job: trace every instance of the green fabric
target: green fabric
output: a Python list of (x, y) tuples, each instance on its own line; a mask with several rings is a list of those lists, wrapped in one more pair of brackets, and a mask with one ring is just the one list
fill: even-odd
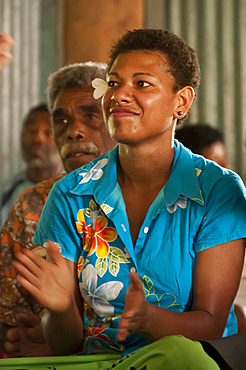
[(137, 370), (156, 370), (160, 369), (175, 370), (219, 370), (218, 366), (213, 359), (208, 356), (203, 349), (201, 344), (187, 339), (182, 336), (173, 336), (165, 337), (123, 358), (119, 358), (119, 355), (105, 354), (106, 355), (72, 356), (49, 357), (41, 358), (32, 358), (6, 359), (0, 360), (0, 370), (67, 370), (73, 369), (76, 370), (124, 370), (128, 369)]

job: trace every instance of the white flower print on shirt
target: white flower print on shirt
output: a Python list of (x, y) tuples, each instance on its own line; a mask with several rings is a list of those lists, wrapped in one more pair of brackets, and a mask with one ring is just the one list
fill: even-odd
[(91, 180), (96, 180), (100, 179), (103, 174), (103, 170), (102, 169), (107, 163), (107, 158), (103, 158), (105, 159), (100, 160), (93, 166), (89, 172), (80, 173), (79, 175), (83, 177), (79, 184), (82, 184), (87, 182)]
[(83, 298), (88, 305), (93, 308), (94, 311), (100, 316), (106, 316), (114, 314), (114, 306), (107, 301), (115, 300), (118, 296), (123, 287), (123, 283), (119, 281), (112, 281), (105, 283), (98, 287), (97, 288), (97, 283), (98, 277), (97, 272), (94, 266), (90, 264), (90, 265), (83, 269), (82, 274), (82, 278), (83, 282), (79, 283), (81, 293)]
[(178, 206), (183, 209), (185, 209), (187, 206), (187, 197), (185, 197), (181, 195), (180, 195), (176, 202), (175, 201), (174, 205), (167, 207), (168, 212), (170, 213), (174, 213), (177, 209)]

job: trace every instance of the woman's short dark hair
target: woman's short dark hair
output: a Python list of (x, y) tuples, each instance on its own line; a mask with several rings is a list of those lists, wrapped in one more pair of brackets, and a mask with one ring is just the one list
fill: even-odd
[(192, 48), (182, 39), (173, 33), (159, 29), (135, 29), (132, 31), (128, 31), (123, 36), (112, 48), (110, 54), (110, 61), (108, 65), (110, 70), (115, 60), (119, 54), (124, 54), (133, 51), (140, 50), (144, 51), (145, 50), (153, 51), (164, 54), (168, 62), (168, 70), (175, 80), (173, 87), (173, 92), (175, 93), (182, 88), (186, 86), (192, 86), (195, 92), (196, 92), (199, 86), (201, 77), (200, 67), (198, 59), (197, 52)]

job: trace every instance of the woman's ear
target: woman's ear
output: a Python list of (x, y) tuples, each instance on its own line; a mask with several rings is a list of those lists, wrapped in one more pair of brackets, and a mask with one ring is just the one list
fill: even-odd
[(194, 90), (191, 86), (188, 86), (184, 87), (177, 92), (177, 104), (176, 108), (174, 112), (174, 117), (178, 119), (180, 119), (184, 118), (184, 117), (189, 110), (192, 104), (195, 94)]

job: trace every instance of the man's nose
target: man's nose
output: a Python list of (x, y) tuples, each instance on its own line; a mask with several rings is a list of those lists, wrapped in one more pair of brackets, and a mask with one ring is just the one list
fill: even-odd
[[(34, 136), (33, 134), (33, 141), (36, 143), (40, 143), (45, 144), (49, 141), (47, 135), (44, 131), (40, 130), (36, 132)], [(51, 134), (49, 138), (49, 139), (51, 138)]]
[(69, 125), (67, 131), (67, 139), (70, 140), (77, 140), (75, 141), (83, 140), (85, 136), (86, 126), (81, 119), (77, 119), (75, 118)]

